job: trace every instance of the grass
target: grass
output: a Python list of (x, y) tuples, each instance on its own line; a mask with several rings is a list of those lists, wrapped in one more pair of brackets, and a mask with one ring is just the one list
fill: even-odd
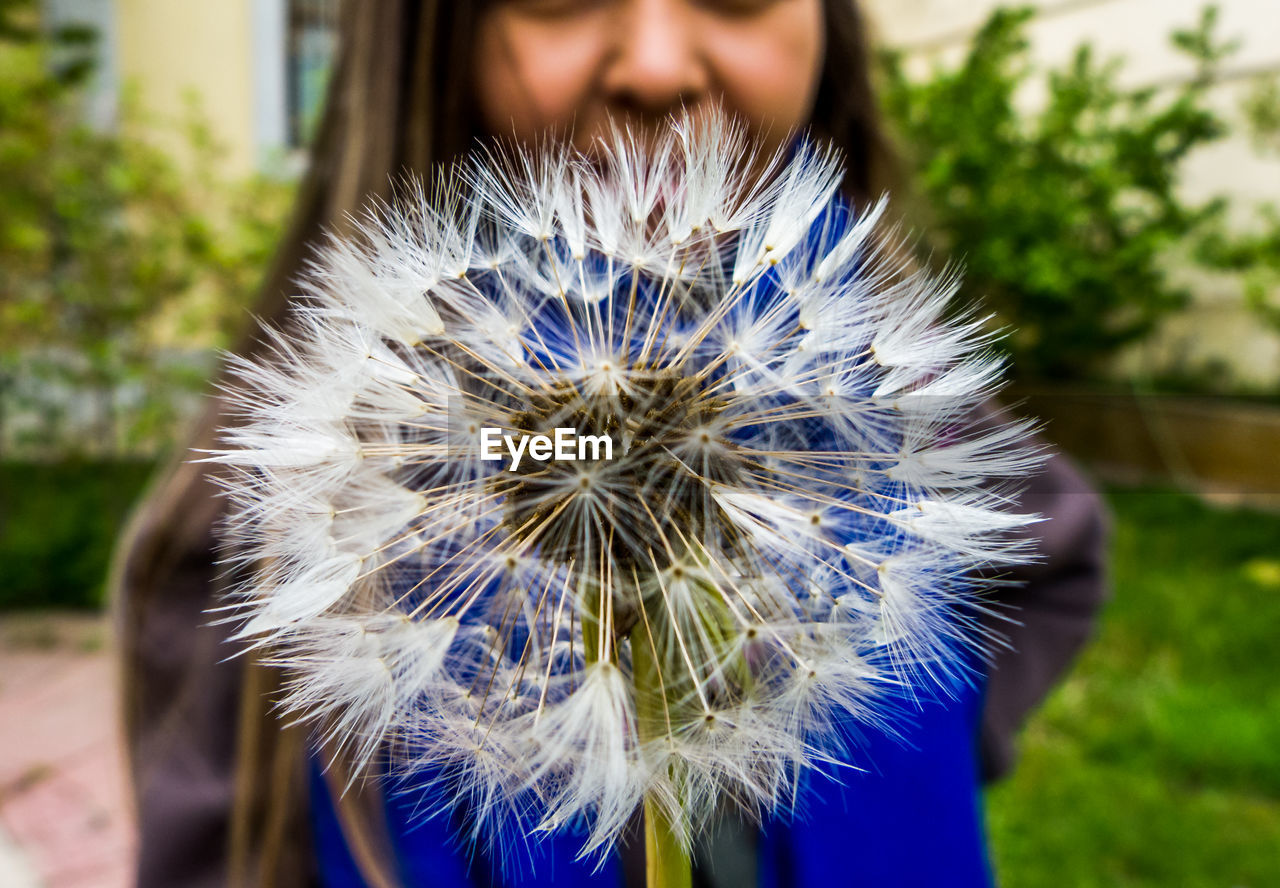
[(987, 794), (988, 821), (997, 875), (1004, 888), (1031, 886), (1280, 886), (1280, 515), (1216, 509), (1178, 493), (1112, 491), (1114, 600), (1106, 611), (1097, 640), (1025, 730), (1021, 763), (1013, 777)]

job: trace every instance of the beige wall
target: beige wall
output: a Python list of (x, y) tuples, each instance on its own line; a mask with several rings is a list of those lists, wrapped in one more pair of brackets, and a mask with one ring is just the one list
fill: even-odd
[(184, 110), (183, 95), (189, 90), (199, 95), (203, 111), (217, 137), (229, 147), (228, 172), (248, 173), (256, 163), (255, 151), (252, 40), (249, 0), (115, 0), (118, 69), (122, 82), (137, 84), (145, 109), (164, 116), (180, 116)]

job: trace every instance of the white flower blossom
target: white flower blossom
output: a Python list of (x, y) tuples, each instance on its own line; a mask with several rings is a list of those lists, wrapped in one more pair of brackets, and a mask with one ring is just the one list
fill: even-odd
[[(263, 359), (237, 362), (241, 382), (229, 392), (242, 418), (211, 458), (226, 465), (228, 557), (256, 569), (227, 605), (233, 619), (290, 674), (284, 705), (365, 764), (388, 754), (404, 779), (430, 779), (442, 809), (459, 803), (482, 834), (508, 815), (542, 832), (584, 820), (592, 826), (583, 853), (607, 850), (642, 798), (661, 806), (686, 843), (726, 797), (758, 814), (790, 800), (804, 766), (847, 759), (838, 723), (884, 724), (886, 689), (960, 670), (956, 654), (979, 642), (980, 585), (972, 573), (1027, 557), (1011, 534), (1033, 518), (1008, 512), (999, 480), (1034, 468), (1025, 425), (973, 424), (968, 417), (997, 386), (1000, 367), (978, 317), (946, 320), (956, 278), (903, 267), (879, 234), (884, 200), (860, 214), (835, 195), (843, 172), (835, 152), (806, 143), (779, 157), (757, 157), (740, 128), (684, 118), (653, 145), (619, 130), (590, 158), (556, 147), (512, 156), (485, 154), (430, 188), (412, 184), (403, 202), (373, 210), (356, 239), (328, 243), (303, 282), (306, 301)], [(487, 461), (480, 430), (535, 437), (565, 427), (613, 441), (613, 459)]]

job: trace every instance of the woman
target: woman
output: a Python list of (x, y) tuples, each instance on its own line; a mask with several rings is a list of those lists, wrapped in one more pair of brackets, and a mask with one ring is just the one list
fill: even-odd
[[(610, 115), (641, 129), (657, 127), (670, 111), (722, 103), (767, 144), (781, 147), (794, 129), (805, 126), (842, 149), (848, 168), (845, 191), (858, 204), (884, 189), (890, 167), (869, 82), (864, 23), (849, 0), (365, 0), (346, 4), (341, 24), (342, 53), (295, 215), (268, 276), (256, 314), (267, 324), (282, 324), (291, 283), (323, 228), (337, 229), (404, 169), (425, 172), (491, 134), (530, 142), (552, 131), (585, 148)], [(328, 884), (409, 884), (422, 871), (437, 885), (487, 879), (489, 867), (459, 868), (459, 856), (441, 849), (444, 825), (407, 831), (405, 810), (366, 787), (332, 802), (343, 776), (316, 777), (301, 730), (282, 727), (268, 709), (279, 675), (242, 658), (226, 662), (225, 627), (209, 627), (204, 614), (230, 580), (214, 569), (214, 531), (221, 509), (210, 467), (183, 462), (183, 453), (140, 511), (118, 559), (117, 598), (127, 692), (126, 720), (141, 829), (140, 885), (311, 885), (322, 874)], [(1062, 459), (1052, 459), (1021, 504), (1052, 518), (1037, 528), (1042, 562), (1022, 573), (1028, 585), (1004, 593), (1020, 622), (1000, 625), (1011, 646), (995, 653), (984, 696), (975, 690), (952, 706), (925, 706), (908, 744), (871, 739), (878, 774), (819, 785), (802, 800), (810, 815), (794, 827), (771, 823), (762, 836), (743, 828), (716, 838), (704, 855), (717, 859), (699, 878), (768, 884), (984, 884), (987, 875), (976, 789), (979, 763), (989, 777), (1008, 767), (1011, 734), (1085, 640), (1102, 591), (1098, 502)], [(192, 447), (210, 447), (217, 429), (234, 421), (215, 400), (200, 422)], [(240, 351), (259, 348), (252, 330)], [(618, 879), (615, 863), (599, 884)]]

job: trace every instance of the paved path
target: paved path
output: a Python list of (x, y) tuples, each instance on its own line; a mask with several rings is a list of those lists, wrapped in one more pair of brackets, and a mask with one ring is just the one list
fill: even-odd
[(0, 615), (0, 884), (7, 888), (124, 888), (131, 883), (133, 836), (118, 723), (114, 662), (107, 648), (109, 635), (104, 618), (67, 615)]

